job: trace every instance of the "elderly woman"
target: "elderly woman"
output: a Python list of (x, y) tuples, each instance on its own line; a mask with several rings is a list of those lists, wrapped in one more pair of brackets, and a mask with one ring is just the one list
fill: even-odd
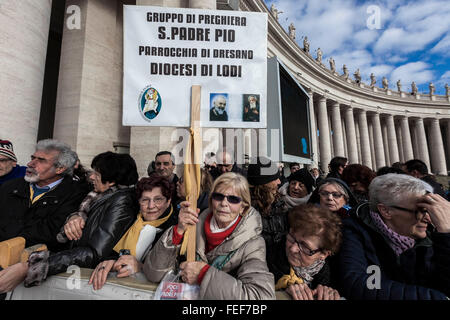
[(345, 182), (340, 179), (332, 178), (325, 178), (321, 183), (314, 191), (311, 196), (308, 202), (320, 205), (321, 207), (326, 208), (344, 218), (348, 217), (350, 214), (350, 210), (356, 208), (358, 204), (357, 200), (350, 189)]
[(307, 169), (303, 168), (298, 170), (291, 174), (288, 178), (288, 182), (279, 189), (279, 193), (284, 201), (284, 205), (283, 209), (286, 211), (298, 205), (307, 203), (310, 197), (313, 190), (314, 183), (314, 179)]
[(269, 270), (274, 274), (276, 283), (276, 290), (284, 289), (295, 300), (339, 300), (340, 296), (337, 290), (331, 288), (331, 279), (330, 266), (327, 257), (336, 253), (340, 246), (342, 238), (341, 229), (341, 219), (328, 210), (311, 204), (304, 204), (296, 207), (289, 212), (289, 233), (284, 237), (284, 241), (274, 251), (274, 255), (268, 258)]
[[(111, 269), (117, 272), (117, 278), (126, 277), (141, 271), (143, 261), (154, 243), (158, 240), (165, 230), (177, 223), (177, 214), (171, 203), (172, 189), (172, 185), (167, 178), (160, 176), (141, 178), (136, 186), (137, 199), (139, 199), (140, 211), (135, 222), (114, 247), (114, 256), (107, 260), (99, 263), (90, 277), (89, 284), (93, 284), (95, 290), (101, 289), (106, 281), (107, 276)], [(122, 250), (129, 250), (131, 254), (121, 255), (117, 260), (117, 254)]]
[[(419, 179), (404, 174), (385, 174), (374, 179), (369, 187), (370, 203), (361, 205), (356, 211), (356, 215), (344, 220), (343, 244), (337, 258), (339, 266), (339, 284), (342, 293), (347, 299), (398, 300), (447, 299), (450, 295), (450, 203), (437, 194), (428, 193), (433, 188)], [(427, 229), (430, 222), (434, 227), (434, 231), (428, 233)]]
[(348, 185), (359, 202), (368, 202), (368, 187), (373, 179), (376, 177), (376, 173), (368, 167), (364, 165), (358, 164), (351, 164), (346, 166), (342, 172), (342, 180)]
[(273, 275), (269, 272), (266, 261), (265, 246), (261, 233), (262, 228), (260, 215), (250, 204), (250, 196), (248, 184), (244, 177), (235, 173), (225, 173), (218, 177), (213, 185), (209, 200), (209, 207), (206, 212), (199, 215), (190, 206), (188, 202), (182, 202), (178, 224), (165, 232), (150, 252), (145, 261), (143, 270), (148, 279), (153, 282), (160, 282), (167, 272), (177, 267), (177, 257), (187, 226), (196, 225), (196, 250), (197, 262), (184, 262), (179, 265), (182, 280), (189, 284), (198, 284), (200, 288), (199, 299), (243, 300), (248, 299), (274, 299), (275, 295)]
[[(58, 241), (73, 240), (73, 249), (57, 252), (41, 251), (31, 253), (27, 263), (19, 263), (10, 267), (4, 271), (11, 272), (11, 275), (2, 279), (11, 279), (6, 291), (12, 290), (25, 279), (24, 283), (25, 287), (40, 285), (48, 276), (63, 272), (71, 265), (88, 268), (93, 268), (101, 261), (110, 255), (115, 245), (135, 220), (138, 210), (138, 204), (133, 185), (139, 180), (135, 160), (128, 155), (105, 152), (94, 157), (91, 166), (93, 170), (90, 177), (95, 189), (83, 201), (78, 212), (72, 215), (64, 227), (64, 235), (59, 234)], [(0, 293), (5, 287), (0, 279)]]

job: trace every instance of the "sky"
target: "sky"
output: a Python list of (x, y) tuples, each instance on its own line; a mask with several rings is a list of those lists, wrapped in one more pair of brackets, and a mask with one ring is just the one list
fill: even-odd
[(374, 73), (378, 87), (382, 87), (381, 80), (386, 77), (392, 90), (397, 90), (396, 81), (401, 79), (402, 91), (410, 92), (412, 80), (417, 84), (419, 93), (428, 93), (430, 81), (436, 86), (435, 94), (445, 95), (445, 84), (450, 84), (450, 4), (448, 0), (423, 0), (417, 1), (391, 0), (264, 0), (269, 9), (273, 3), (280, 13), (278, 22), (287, 30), (292, 21), (296, 29), (296, 41), (303, 49), (303, 37), (307, 35), (310, 46), (310, 53), (316, 58), (316, 50), (320, 47), (323, 52), (323, 62), (329, 68), (328, 58), (332, 56), (336, 63), (336, 72), (343, 74), (342, 67), (345, 63), (352, 79), (355, 71), (359, 67), (363, 82), (370, 84), (370, 74)]

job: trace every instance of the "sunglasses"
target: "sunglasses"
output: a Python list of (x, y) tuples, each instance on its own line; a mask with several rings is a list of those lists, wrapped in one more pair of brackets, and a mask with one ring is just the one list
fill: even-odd
[(211, 196), (213, 200), (221, 202), (222, 201), (226, 198), (229, 203), (232, 204), (238, 204), (243, 200), (240, 197), (232, 195), (225, 195), (217, 192), (213, 192)]

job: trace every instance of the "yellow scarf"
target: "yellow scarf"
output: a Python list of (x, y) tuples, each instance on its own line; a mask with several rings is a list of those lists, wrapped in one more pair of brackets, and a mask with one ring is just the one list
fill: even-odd
[(136, 247), (139, 237), (141, 231), (146, 225), (150, 225), (154, 227), (158, 227), (168, 220), (173, 212), (173, 208), (171, 204), (170, 211), (168, 215), (160, 219), (152, 221), (144, 221), (141, 213), (139, 213), (135, 222), (128, 230), (119, 241), (113, 249), (114, 251), (118, 252), (122, 249), (126, 249), (130, 250), (131, 255), (136, 256)]
[(294, 269), (291, 266), (290, 271), (290, 273), (291, 274), (282, 276), (278, 281), (275, 287), (276, 290), (283, 289), (284, 289), (291, 285), (296, 284), (300, 284), (304, 283), (303, 279), (299, 278), (295, 273)]

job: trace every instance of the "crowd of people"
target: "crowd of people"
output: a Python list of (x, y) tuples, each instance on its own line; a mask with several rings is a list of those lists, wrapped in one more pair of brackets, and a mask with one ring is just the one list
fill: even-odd
[[(371, 300), (450, 299), (450, 203), (445, 191), (421, 160), (414, 159), (375, 171), (361, 164), (348, 164), (346, 157), (335, 157), (330, 162), (328, 175), (322, 175), (317, 168), (306, 169), (297, 163), (289, 164), (290, 174), (287, 178), (278, 164), (265, 157), (251, 158), (249, 166), (240, 166), (226, 150), (207, 154), (201, 173), (200, 193), (195, 207), (186, 200), (185, 177), (176, 175), (175, 156), (170, 151), (160, 151), (148, 165), (148, 176), (139, 178), (135, 161), (130, 155), (107, 151), (94, 156), (90, 171), (82, 165), (77, 155), (67, 144), (55, 140), (48, 139), (37, 142), (36, 149), (26, 167), (18, 165), (12, 142), (0, 139), (0, 242), (22, 236), (27, 247), (45, 243), (47, 250), (32, 252), (26, 262), (17, 263), (0, 270), (0, 295), (13, 290), (21, 283), (26, 287), (39, 286), (50, 276), (63, 272), (71, 265), (93, 269), (88, 283), (97, 291), (106, 284), (109, 272), (117, 272), (117, 277), (127, 277), (140, 272), (151, 282), (160, 282), (169, 271), (176, 271), (184, 283), (199, 286), (199, 299), (247, 300), (276, 299), (276, 291), (283, 291), (293, 300)], [(195, 230), (196, 260), (187, 262), (185, 244), (190, 226)]]

